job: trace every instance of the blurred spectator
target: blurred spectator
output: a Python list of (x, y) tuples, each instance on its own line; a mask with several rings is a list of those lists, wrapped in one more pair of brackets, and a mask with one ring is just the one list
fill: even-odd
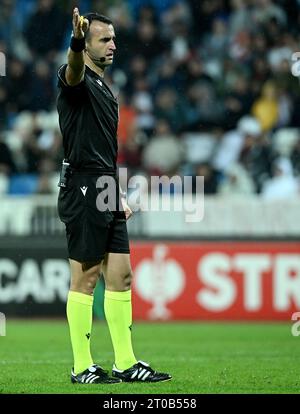
[(138, 131), (137, 124), (137, 112), (122, 92), (118, 95), (119, 109), (119, 113), (118, 138), (118, 164), (132, 168), (139, 167), (141, 161), (140, 148), (138, 144), (136, 139)]
[(141, 80), (145, 81), (147, 84), (147, 62), (145, 58), (140, 55), (136, 55), (131, 58), (129, 67), (128, 67), (126, 71), (127, 73), (126, 94), (131, 95), (137, 90), (136, 86), (138, 81)]
[(225, 56), (228, 45), (229, 38), (228, 27), (226, 20), (222, 18), (215, 18), (212, 24), (212, 29), (211, 33), (207, 34), (204, 39), (202, 47), (205, 49), (205, 53), (210, 57), (215, 58), (221, 58)]
[(184, 124), (184, 114), (183, 109), (176, 93), (177, 92), (170, 88), (164, 88), (159, 91), (156, 96), (155, 101), (156, 106), (155, 109), (154, 114), (156, 118), (165, 119), (169, 124), (172, 130), (177, 132)]
[(3, 174), (8, 175), (12, 173), (16, 172), (16, 168), (12, 153), (8, 146), (3, 141), (3, 136), (0, 136), (0, 173)]
[(222, 195), (246, 195), (255, 193), (256, 189), (253, 181), (246, 169), (240, 164), (236, 163), (229, 166), (229, 168), (225, 171), (223, 180), (220, 183), (218, 187), (218, 193)]
[(287, 20), (286, 18), (286, 14), (283, 8), (281, 8), (278, 4), (274, 4), (273, 0), (256, 0), (254, 6), (252, 13), (253, 21), (257, 24), (263, 24), (270, 21), (270, 20), (274, 20), (282, 26), (286, 24)]
[(156, 11), (154, 7), (149, 3), (145, 3), (147, 4), (143, 4), (138, 11), (138, 21), (142, 23), (145, 22), (150, 22), (154, 24), (156, 24), (158, 23), (157, 18), (158, 20), (158, 16)]
[(36, 9), (30, 18), (24, 33), (30, 49), (34, 57), (35, 56), (48, 56), (61, 48), (66, 26), (66, 16), (63, 15), (57, 7), (54, 0), (38, 0), (37, 2)]
[(174, 34), (174, 29), (177, 23), (181, 22), (187, 27), (189, 28), (189, 34), (192, 24), (192, 20), (191, 11), (186, 2), (179, 0), (173, 2), (175, 3), (167, 10), (161, 15), (163, 33), (167, 38), (172, 39)]
[(54, 86), (52, 80), (51, 73), (49, 65), (46, 61), (40, 60), (35, 63), (35, 64), (29, 78), (29, 85), (31, 93), (30, 95), (30, 99), (28, 103), (28, 109), (34, 112), (40, 110), (50, 111), (52, 108), (54, 97)]
[(244, 29), (249, 30), (251, 29), (253, 23), (252, 20), (251, 11), (248, 5), (247, 0), (231, 0), (230, 3), (231, 9), (231, 13), (229, 17), (229, 24), (230, 32), (231, 36), (235, 36), (239, 32)]
[(206, 72), (203, 62), (199, 57), (193, 55), (186, 63), (183, 67), (179, 67), (179, 70), (183, 79), (185, 83), (185, 87), (187, 88), (194, 85), (196, 82), (201, 83), (209, 84), (213, 84), (213, 80), (211, 76)]
[(251, 40), (252, 42), (250, 30), (249, 31), (245, 30), (240, 30), (235, 36), (231, 38), (231, 41), (229, 47), (229, 54), (230, 58), (234, 60), (238, 64), (242, 64), (246, 65), (246, 64), (251, 62), (252, 53), (251, 46)]
[(285, 199), (294, 197), (298, 195), (300, 190), (299, 183), (299, 179), (297, 180), (293, 175), (293, 171), (291, 161), (287, 158), (282, 157), (274, 161), (272, 166), (273, 170), (273, 177), (266, 181), (263, 186), (262, 191), (262, 197), (267, 200)]
[(182, 118), (185, 122), (185, 128), (190, 128), (195, 124), (203, 126), (212, 126), (217, 125), (222, 122), (223, 118), (223, 104), (219, 101), (217, 96), (213, 87), (207, 83), (201, 82), (197, 82), (190, 87), (187, 94), (188, 100), (186, 105), (186, 109), (184, 113), (186, 119)]
[(233, 164), (237, 163), (241, 155), (241, 153), (247, 141), (254, 142), (256, 138), (260, 136), (261, 132), (261, 127), (258, 121), (253, 117), (249, 116), (245, 116), (240, 119), (237, 126), (237, 129), (228, 132), (223, 136), (217, 149), (216, 153), (214, 157), (213, 164), (216, 169), (222, 171), (226, 171)]
[(118, 161), (119, 165), (128, 169), (128, 178), (135, 174), (141, 174), (142, 158), (142, 154), (143, 146), (145, 141), (145, 137), (143, 133), (137, 131), (135, 136), (128, 140), (122, 148), (120, 155), (120, 160)]
[(252, 51), (254, 58), (266, 58), (268, 52), (269, 42), (269, 41), (267, 37), (263, 32), (261, 28), (257, 33), (253, 33), (252, 36)]
[(123, 3), (111, 9), (111, 17), (114, 22), (116, 33), (117, 52), (115, 57), (114, 66), (120, 67), (124, 69), (128, 72), (128, 67), (134, 54), (135, 41), (133, 31), (134, 25), (132, 17), (130, 15), (127, 5)]
[(138, 129), (142, 130), (149, 135), (154, 130), (155, 119), (153, 115), (153, 103), (151, 94), (149, 89), (149, 85), (146, 79), (140, 78), (135, 81), (135, 88), (136, 92), (134, 94), (132, 98), (133, 106), (137, 113), (136, 122)]
[[(194, 17), (194, 21), (193, 30), (195, 34), (202, 36), (206, 33), (210, 32), (212, 26), (212, 22), (218, 17), (223, 17), (227, 15), (224, 2), (223, 0), (204, 0), (200, 2), (197, 0), (188, 0), (188, 4), (190, 5), (192, 16)], [(201, 22), (201, 24), (198, 23)]]
[(143, 164), (149, 174), (157, 175), (166, 174), (170, 174), (177, 170), (183, 158), (183, 148), (178, 138), (172, 134), (170, 126), (166, 120), (161, 119), (156, 122), (156, 132), (143, 152)]
[(245, 75), (237, 74), (232, 83), (232, 85), (225, 97), (224, 106), (225, 106), (226, 116), (225, 122), (226, 128), (233, 128), (241, 117), (249, 113), (254, 99), (252, 92), (251, 93), (249, 82)]
[(265, 180), (269, 178), (271, 174), (271, 169), (272, 163), (276, 155), (273, 150), (270, 142), (266, 136), (262, 135), (255, 135), (247, 134), (245, 137), (239, 159), (239, 162), (244, 166), (251, 176), (255, 183), (257, 193), (260, 193), (263, 184)]
[(163, 41), (159, 33), (157, 28), (152, 21), (146, 20), (147, 21), (142, 21), (138, 23), (136, 30), (135, 37), (134, 49), (135, 53), (144, 57), (147, 61), (151, 61), (157, 57), (166, 49), (166, 45)]
[(182, 73), (180, 73), (175, 62), (169, 55), (165, 55), (157, 64), (157, 69), (151, 74), (150, 78), (151, 84), (153, 91), (157, 93), (160, 89), (169, 88), (174, 88), (177, 92), (181, 91), (183, 92), (183, 86)]
[(135, 135), (136, 129), (136, 111), (128, 101), (122, 92), (118, 95), (119, 109), (119, 115), (118, 134), (117, 132), (118, 138), (118, 142), (120, 148)]
[(252, 111), (253, 115), (257, 118), (261, 125), (263, 131), (267, 132), (271, 130), (276, 127), (279, 121), (279, 107), (278, 92), (274, 83), (269, 81), (264, 84), (261, 95), (253, 104)]
[(257, 57), (254, 57), (253, 61), (252, 62), (252, 79), (249, 83), (249, 87), (252, 92), (253, 95), (259, 95), (261, 91), (262, 86), (271, 76), (271, 70), (269, 64), (266, 59), (265, 57), (261, 56)]
[(6, 84), (8, 93), (7, 100), (7, 110), (10, 115), (15, 115), (20, 112), (28, 108), (28, 104), (30, 97), (31, 92), (29, 88), (28, 81), (29, 76), (28, 69), (23, 62), (16, 58), (12, 58), (9, 62)]
[(217, 191), (219, 176), (218, 172), (208, 163), (203, 163), (196, 166), (195, 167), (195, 174), (193, 178), (193, 193), (195, 193), (197, 188), (196, 186), (196, 182), (195, 178), (198, 176), (199, 177), (204, 177), (204, 195), (212, 195), (217, 193)]
[(13, 19), (13, 11), (14, 5), (12, 0), (2, 0), (1, 3), (0, 26), (0, 39), (5, 41), (6, 45), (10, 48), (11, 48), (13, 41), (15, 33), (15, 27)]
[(291, 43), (289, 38), (283, 36), (281, 31), (279, 31), (278, 36), (277, 42), (274, 42), (274, 34), (271, 35), (273, 43), (273, 47), (269, 50), (268, 57), (268, 61), (273, 72), (277, 73), (276, 72), (280, 67), (282, 61), (286, 60), (290, 60), (293, 52), (298, 50), (298, 46), (293, 43)]
[(189, 58), (191, 53), (191, 46), (188, 34), (189, 32), (189, 27), (186, 22), (180, 20), (174, 22), (172, 26), (172, 32), (170, 42), (170, 50), (171, 56), (174, 61), (178, 63), (182, 63), (186, 62)]

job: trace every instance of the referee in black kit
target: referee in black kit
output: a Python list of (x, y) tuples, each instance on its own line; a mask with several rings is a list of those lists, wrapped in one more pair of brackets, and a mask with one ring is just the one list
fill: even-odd
[[(61, 221), (65, 223), (71, 272), (71, 284), (67, 302), (67, 314), (74, 359), (74, 366), (71, 373), (71, 382), (83, 384), (130, 382), (154, 382), (171, 380), (170, 374), (156, 372), (145, 362), (136, 360), (132, 347), (131, 336), (132, 315), (131, 296), (131, 286), (132, 274), (126, 221), (132, 213), (124, 198), (119, 204), (121, 194), (118, 183), (116, 162), (117, 152), (118, 102), (104, 80), (104, 69), (112, 64), (116, 49), (114, 28), (110, 19), (96, 13), (90, 13), (81, 17), (77, 7), (73, 12), (73, 32), (67, 58), (68, 63), (58, 69), (58, 84), (59, 92), (57, 102), (60, 127), (63, 135), (64, 157), (59, 185), (58, 210)], [(93, 292), (100, 274), (104, 275), (105, 285), (104, 310), (112, 341), (115, 357), (111, 376), (100, 366), (94, 363), (90, 351), (90, 342), (92, 323)], [(109, 177), (113, 179), (114, 185), (109, 194), (116, 200), (116, 210), (112, 208), (104, 210), (97, 208), (96, 201), (101, 190), (96, 185), (98, 178)]]

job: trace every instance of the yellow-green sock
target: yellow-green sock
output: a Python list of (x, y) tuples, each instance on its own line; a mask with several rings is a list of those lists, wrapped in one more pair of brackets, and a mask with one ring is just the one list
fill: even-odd
[(104, 301), (104, 310), (110, 333), (114, 350), (115, 358), (115, 364), (118, 369), (124, 370), (134, 365), (137, 361), (133, 353), (131, 337), (132, 313), (131, 294), (131, 290), (119, 292), (105, 290)]
[(92, 314), (93, 296), (73, 291), (69, 291), (67, 303), (67, 315), (69, 326), (74, 359), (74, 370), (75, 374), (80, 373), (92, 365), (93, 361), (90, 352), (90, 340), (92, 324)]

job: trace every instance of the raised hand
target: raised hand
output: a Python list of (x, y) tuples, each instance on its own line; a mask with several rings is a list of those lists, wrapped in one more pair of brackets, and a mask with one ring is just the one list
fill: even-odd
[(88, 20), (83, 18), (83, 16), (80, 16), (79, 10), (76, 6), (73, 11), (73, 22), (72, 20), (73, 26), (73, 36), (78, 39), (79, 39), (83, 38), (89, 27), (89, 22)]

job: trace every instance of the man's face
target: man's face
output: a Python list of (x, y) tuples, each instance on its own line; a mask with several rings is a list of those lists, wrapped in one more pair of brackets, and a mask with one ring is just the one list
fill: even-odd
[[(114, 53), (116, 49), (115, 40), (115, 34), (113, 26), (96, 20), (93, 20), (90, 26), (90, 34), (87, 40), (86, 44), (86, 48), (89, 56), (97, 66), (103, 67), (111, 65), (113, 62)], [(96, 59), (100, 59), (103, 58), (103, 61), (100, 62)]]

